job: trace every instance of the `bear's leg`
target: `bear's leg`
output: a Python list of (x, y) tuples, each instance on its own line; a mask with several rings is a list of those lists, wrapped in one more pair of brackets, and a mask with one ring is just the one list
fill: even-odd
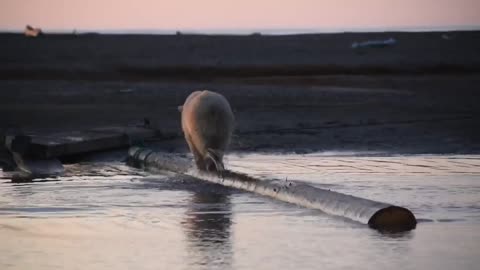
[(195, 160), (196, 165), (199, 170), (206, 170), (206, 166), (204, 162), (204, 160), (200, 153), (195, 146), (192, 141), (190, 135), (185, 134), (185, 138), (189, 147), (189, 148), (193, 155)]

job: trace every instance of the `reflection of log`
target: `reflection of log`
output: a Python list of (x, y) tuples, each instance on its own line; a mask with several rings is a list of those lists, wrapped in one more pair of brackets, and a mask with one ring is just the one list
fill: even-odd
[(35, 28), (29, 25), (27, 25), (24, 32), (25, 36), (30, 37), (36, 37), (43, 34), (41, 29), (39, 28)]
[(169, 170), (174, 172), (192, 176), (199, 179), (245, 190), (295, 204), (311, 208), (318, 209), (326, 213), (344, 217), (366, 224), (375, 229), (391, 231), (404, 231), (416, 228), (416, 218), (408, 209), (384, 203), (369, 200), (318, 188), (302, 183), (289, 182), (274, 180), (261, 180), (248, 176), (230, 171), (224, 172), (223, 177), (208, 173), (198, 171), (191, 166), (191, 160), (165, 153), (156, 153), (151, 150), (133, 147), (129, 151), (129, 157), (135, 165), (153, 169)]

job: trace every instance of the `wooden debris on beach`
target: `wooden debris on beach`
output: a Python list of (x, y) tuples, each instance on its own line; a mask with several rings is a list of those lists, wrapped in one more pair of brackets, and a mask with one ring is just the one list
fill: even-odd
[[(35, 159), (46, 159), (98, 151), (113, 149), (128, 146), (135, 142), (140, 142), (146, 139), (156, 136), (156, 130), (140, 127), (106, 127), (80, 131), (74, 131), (46, 134), (37, 133), (19, 136), (14, 136), (14, 140), (12, 140), (12, 147), (21, 149), (23, 151), (13, 150), (20, 153), (23, 157), (27, 157)], [(24, 143), (14, 143), (21, 138)]]
[(29, 25), (27, 25), (24, 31), (25, 36), (28, 37), (37, 37), (42, 35), (43, 33), (41, 29), (39, 28), (35, 28)]
[(0, 132), (0, 168), (4, 171), (12, 171), (14, 170), (16, 166), (12, 156), (6, 146), (4, 142), (5, 142), (5, 136), (4, 134)]
[(109, 127), (99, 128), (81, 131), (73, 131), (47, 134), (37, 133), (17, 135), (10, 135), (4, 136), (4, 145), (15, 162), (18, 171), (28, 176), (23, 178), (31, 179), (32, 178), (59, 175), (63, 173), (63, 167), (58, 158), (75, 155), (107, 150), (124, 147), (140, 143), (147, 139), (157, 136), (157, 131), (143, 127), (131, 127)]
[(394, 38), (388, 38), (390, 39), (380, 40), (369, 40), (361, 42), (355, 42), (351, 44), (352, 49), (372, 48), (383, 48), (393, 46), (397, 44), (397, 40)]

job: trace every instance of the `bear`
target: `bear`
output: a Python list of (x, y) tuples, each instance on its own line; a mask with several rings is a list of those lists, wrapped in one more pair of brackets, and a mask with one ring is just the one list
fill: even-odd
[(223, 159), (226, 150), (230, 143), (234, 127), (234, 116), (230, 104), (224, 96), (218, 93), (206, 90), (192, 92), (187, 98), (183, 106), (177, 107), (181, 113), (181, 124), (185, 139), (194, 157), (197, 168), (202, 171), (223, 173), (225, 169)]

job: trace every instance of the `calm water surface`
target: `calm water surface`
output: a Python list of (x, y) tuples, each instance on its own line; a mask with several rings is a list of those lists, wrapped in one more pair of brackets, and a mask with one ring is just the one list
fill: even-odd
[(233, 190), (168, 173), (152, 174), (128, 167), (114, 159), (68, 165), (66, 175), (56, 180), (25, 184), (11, 184), (4, 173), (0, 184), (0, 269), (263, 269), (479, 269), (480, 261), (480, 156), (362, 156), (323, 153), (307, 155), (275, 155), (253, 154), (229, 155), (226, 165), (231, 169), (260, 177), (303, 181), (320, 187), (358, 196), (408, 207), (415, 213), (420, 222), (414, 231), (398, 234), (382, 234), (358, 223), (241, 191)]

